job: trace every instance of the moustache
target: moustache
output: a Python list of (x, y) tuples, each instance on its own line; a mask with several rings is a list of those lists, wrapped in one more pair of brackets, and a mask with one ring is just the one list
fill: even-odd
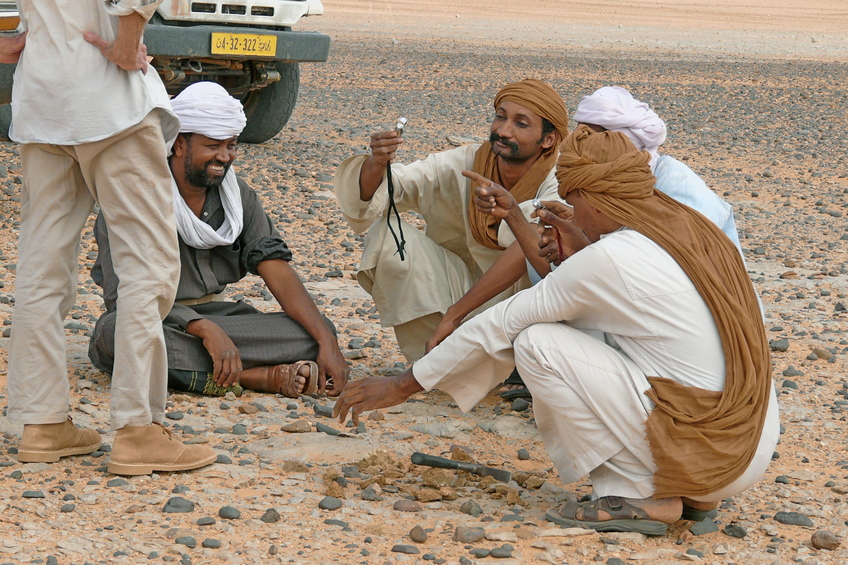
[(515, 151), (519, 150), (519, 145), (515, 142), (505, 140), (495, 132), (491, 132), (489, 140), (492, 144), (499, 142), (504, 145)]

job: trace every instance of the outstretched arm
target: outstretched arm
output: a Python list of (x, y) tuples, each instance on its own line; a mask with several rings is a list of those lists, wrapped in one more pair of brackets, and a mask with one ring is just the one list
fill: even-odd
[[(301, 325), (319, 345), (319, 351), (317, 362), (319, 369), (319, 393), (326, 393), (332, 396), (338, 395), (346, 386), (349, 370), (348, 365), (339, 348), (336, 338), (327, 326), (318, 310), (297, 274), (287, 261), (280, 259), (270, 259), (258, 263), (257, 271), (286, 314)], [(328, 380), (333, 381), (328, 387)]]
[(392, 377), (370, 377), (350, 383), (341, 394), (334, 407), (333, 416), (339, 418), (340, 422), (344, 422), (349, 412), (355, 426), (358, 424), (360, 415), (366, 411), (393, 406), (403, 403), (411, 395), (424, 389), (413, 376), (411, 366), (403, 374)]
[(526, 272), (526, 266), (523, 253), (517, 242), (513, 243), (467, 292), (453, 305), (449, 307), (436, 329), (425, 345), (425, 351), (428, 352), (456, 330), (466, 317), (473, 311), (517, 282)]

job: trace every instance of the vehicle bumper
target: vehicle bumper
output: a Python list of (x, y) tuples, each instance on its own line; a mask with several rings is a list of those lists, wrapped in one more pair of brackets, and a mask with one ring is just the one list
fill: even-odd
[(156, 57), (181, 58), (257, 59), (267, 58), (236, 55), (215, 55), (211, 54), (212, 32), (219, 32), (268, 35), (277, 36), (276, 55), (266, 59), (287, 62), (326, 62), (329, 52), (330, 36), (316, 32), (284, 31), (247, 27), (193, 26), (148, 25), (144, 33), (144, 42), (147, 47), (148, 55)]

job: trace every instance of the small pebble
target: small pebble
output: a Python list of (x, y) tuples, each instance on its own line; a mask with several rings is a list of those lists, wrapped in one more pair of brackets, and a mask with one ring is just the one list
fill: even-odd
[(393, 510), (404, 512), (419, 512), (421, 509), (421, 504), (415, 501), (411, 501), (406, 499), (402, 499), (395, 502), (393, 506)]
[(782, 511), (776, 513), (774, 517), (775, 521), (786, 525), (790, 525), (810, 527), (814, 526), (813, 522), (806, 516), (797, 512), (788, 512)]
[(318, 507), (321, 509), (333, 511), (338, 509), (343, 506), (343, 501), (335, 497), (330, 496), (326, 496), (319, 502)]
[(409, 533), (410, 538), (417, 543), (422, 543), (426, 542), (428, 536), (426, 530), (419, 525), (415, 525)]
[(275, 523), (280, 521), (281, 515), (274, 509), (272, 508), (265, 511), (260, 520), (265, 523)]
[(411, 545), (401, 544), (397, 544), (392, 547), (391, 551), (396, 553), (400, 553), (414, 555), (419, 554), (420, 550), (416, 547)]
[(168, 513), (186, 513), (193, 512), (195, 507), (195, 503), (180, 497), (173, 497), (168, 500), (163, 508), (163, 512)]
[(476, 517), (482, 514), (482, 509), (478, 503), (472, 500), (470, 500), (463, 503), (460, 508), (460, 512)]
[(472, 527), (458, 526), (455, 530), (452, 539), (455, 541), (462, 543), (474, 543), (484, 538), (485, 536), (485, 530), (480, 527)]
[(219, 517), (226, 519), (238, 519), (241, 515), (239, 510), (231, 506), (225, 506), (220, 508), (218, 512)]
[(816, 549), (835, 550), (840, 546), (841, 542), (840, 538), (831, 532), (823, 530), (819, 530), (811, 536), (811, 543)]

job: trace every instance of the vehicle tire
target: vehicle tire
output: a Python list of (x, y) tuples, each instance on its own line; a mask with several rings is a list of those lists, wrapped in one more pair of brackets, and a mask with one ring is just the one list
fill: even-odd
[(242, 100), (247, 120), (246, 126), (239, 138), (239, 142), (250, 143), (261, 143), (272, 138), (283, 129), (293, 112), (297, 99), (299, 84), (299, 63), (276, 62), (275, 67), (280, 76), (280, 80), (268, 86), (250, 93)]
[(12, 112), (10, 103), (4, 105), (0, 105), (0, 136), (4, 140), (9, 140), (9, 131), (11, 123), (12, 117)]

